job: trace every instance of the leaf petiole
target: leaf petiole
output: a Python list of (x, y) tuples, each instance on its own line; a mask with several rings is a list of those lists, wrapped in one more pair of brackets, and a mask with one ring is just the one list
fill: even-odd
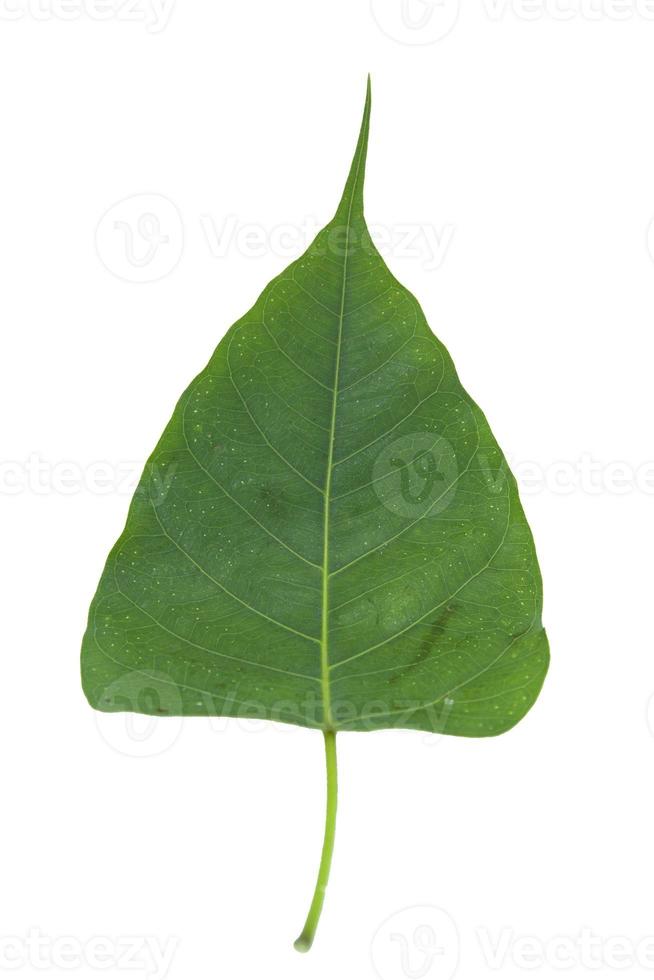
[(311, 948), (323, 906), (326, 888), (329, 876), (334, 844), (337, 803), (337, 775), (336, 734), (333, 730), (325, 730), (324, 735), (327, 784), (325, 831), (321, 857), (314, 894), (304, 927), (294, 944), (295, 949), (300, 952), (306, 952)]

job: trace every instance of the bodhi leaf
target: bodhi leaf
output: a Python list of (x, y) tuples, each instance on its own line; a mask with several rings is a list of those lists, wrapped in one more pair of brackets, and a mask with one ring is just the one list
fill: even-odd
[(333, 843), (336, 791), (335, 732), (398, 727), (463, 736), (490, 736), (509, 730), (535, 702), (548, 666), (548, 645), (541, 623), (541, 581), (532, 539), (511, 473), (482, 413), (462, 387), (449, 355), (430, 330), (415, 298), (395, 280), (371, 241), (363, 214), (363, 188), (370, 113), (370, 87), (349, 177), (336, 215), (305, 253), (267, 286), (251, 310), (228, 331), (206, 366), (182, 396), (142, 475), (123, 533), (110, 553), (91, 607), (82, 653), (83, 688), (92, 706), (103, 711), (131, 710), (148, 714), (255, 716), (313, 727), (324, 731), (328, 778), (327, 827), (316, 892), (298, 948), (309, 948), (321, 909)]

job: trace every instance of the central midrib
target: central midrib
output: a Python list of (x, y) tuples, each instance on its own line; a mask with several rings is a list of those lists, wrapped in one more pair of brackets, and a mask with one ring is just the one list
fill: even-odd
[(324, 496), (322, 584), (321, 660), (321, 677), (324, 723), (325, 730), (333, 730), (333, 720), (331, 710), (330, 684), (329, 641), (329, 543), (331, 490), (338, 396), (343, 325), (345, 304), (351, 218), (359, 176), (361, 160), (365, 146), (365, 139), (359, 149), (351, 187), (346, 222), (341, 298), (339, 314), (331, 416), (326, 477)]

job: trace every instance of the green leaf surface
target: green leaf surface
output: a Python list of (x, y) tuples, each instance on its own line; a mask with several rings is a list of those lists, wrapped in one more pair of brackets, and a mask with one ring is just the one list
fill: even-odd
[[(131, 671), (173, 682), (176, 714), (257, 715), (315, 727), (341, 729), (414, 728), (472, 736), (497, 734), (515, 724), (535, 700), (547, 669), (548, 651), (541, 620), (541, 582), (532, 540), (511, 473), (483, 415), (461, 385), (449, 355), (430, 330), (415, 298), (395, 280), (371, 242), (363, 216), (363, 185), (370, 110), (370, 95), (348, 181), (335, 217), (303, 255), (267, 286), (251, 310), (229, 330), (204, 370), (185, 391), (141, 478), (123, 533), (111, 552), (91, 607), (82, 660), (84, 688), (92, 705), (102, 711), (125, 708), (116, 686)], [(146, 713), (166, 712), (163, 696), (133, 707)]]
[[(393, 276), (372, 243), (363, 216), (363, 186), (370, 114), (369, 89), (361, 130), (343, 196), (334, 217), (305, 253), (267, 286), (250, 311), (229, 330), (204, 369), (184, 392), (141, 478), (124, 531), (109, 555), (90, 613), (82, 657), (83, 687), (92, 706), (103, 711), (133, 710), (148, 714), (221, 715), (275, 718), (332, 732), (400, 727), (467, 736), (492, 736), (513, 727), (535, 701), (548, 667), (548, 647), (541, 621), (541, 581), (533, 544), (513, 478), (483, 414), (462, 387), (447, 351), (431, 332), (416, 300)], [(316, 926), (331, 852), (328, 848), (321, 892), (311, 909)], [(335, 753), (331, 790), (335, 810)], [(310, 946), (311, 928), (298, 947)]]

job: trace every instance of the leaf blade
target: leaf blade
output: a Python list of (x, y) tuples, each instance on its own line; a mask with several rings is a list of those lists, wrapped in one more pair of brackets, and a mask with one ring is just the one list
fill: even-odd
[[(122, 710), (126, 698), (115, 696), (125, 678), (166, 675), (180, 691), (182, 714), (253, 714), (326, 729), (420, 728), (463, 735), (494, 735), (514, 725), (535, 700), (548, 666), (547, 640), (540, 624), (542, 589), (533, 543), (512, 477), (483, 414), (462, 387), (448, 353), (431, 332), (416, 299), (396, 281), (372, 244), (363, 215), (363, 184), (370, 118), (370, 85), (355, 153), (337, 213), (306, 253), (266, 287), (252, 309), (230, 329), (206, 367), (184, 393), (141, 479), (123, 534), (111, 552), (91, 609), (82, 651), (83, 685), (91, 704), (102, 710)], [(132, 700), (131, 709), (148, 712), (149, 704)]]

